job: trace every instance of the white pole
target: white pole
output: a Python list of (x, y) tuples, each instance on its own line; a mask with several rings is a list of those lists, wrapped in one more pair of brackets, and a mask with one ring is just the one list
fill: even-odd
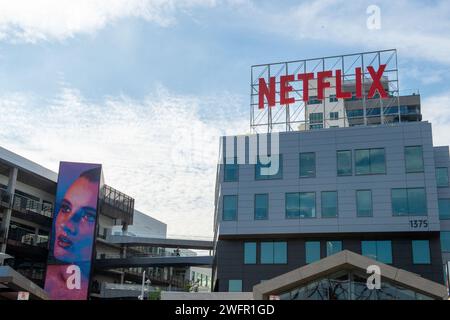
[(144, 269), (142, 279), (141, 293), (140, 300), (144, 300), (144, 291), (145, 279), (145, 275), (146, 271)]

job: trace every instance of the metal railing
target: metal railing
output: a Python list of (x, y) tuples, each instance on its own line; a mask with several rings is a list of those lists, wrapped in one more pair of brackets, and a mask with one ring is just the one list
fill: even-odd
[(132, 217), (134, 212), (134, 198), (131, 197), (107, 185), (104, 185), (101, 194), (101, 198), (103, 202), (115, 208), (120, 210), (125, 213), (130, 217)]
[(9, 193), (8, 190), (0, 189), (0, 205), (7, 208), (17, 211), (25, 213), (34, 213), (42, 215), (51, 218), (53, 214), (53, 205), (49, 203), (41, 202), (16, 193), (14, 194)]
[(18, 194), (14, 194), (13, 200), (11, 208), (17, 211), (27, 213), (31, 212), (45, 216), (51, 218), (52, 216), (53, 206), (49, 204), (34, 200)]
[[(97, 259), (119, 259), (138, 258), (142, 258), (163, 257), (189, 257), (196, 256), (198, 255), (194, 253), (190, 254), (186, 254), (182, 253), (179, 254), (175, 252), (143, 253), (127, 253), (125, 256), (118, 253), (99, 253)], [(208, 254), (202, 254), (202, 256), (212, 256), (212, 252), (208, 252)]]
[(11, 240), (15, 241), (19, 243), (31, 246), (36, 246), (44, 248), (47, 248), (48, 244), (48, 236), (40, 235), (38, 235), (34, 233), (14, 225), (11, 225), (10, 230), (8, 234), (8, 239)]

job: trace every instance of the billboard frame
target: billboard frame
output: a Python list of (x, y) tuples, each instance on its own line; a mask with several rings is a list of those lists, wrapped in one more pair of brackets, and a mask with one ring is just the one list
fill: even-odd
[[(252, 133), (269, 133), (275, 131), (290, 131), (297, 130), (302, 125), (308, 126), (309, 121), (306, 117), (306, 110), (307, 104), (303, 100), (303, 90), (299, 80), (292, 81), (291, 85), (295, 86), (290, 96), (296, 100), (293, 104), (280, 105), (279, 77), (285, 75), (312, 72), (316, 73), (329, 70), (333, 71), (338, 69), (342, 71), (342, 82), (355, 80), (354, 69), (359, 66), (362, 70), (362, 80), (363, 86), (371, 78), (366, 67), (371, 66), (376, 69), (383, 64), (387, 65), (383, 75), (388, 77), (387, 81), (390, 98), (386, 99), (378, 98), (380, 108), (390, 106), (398, 106), (399, 123), (401, 121), (399, 95), (400, 95), (398, 73), (397, 49), (386, 49), (386, 50), (370, 51), (341, 55), (323, 57), (253, 65), (251, 67), (250, 100), (250, 129)], [(276, 107), (269, 107), (266, 100), (263, 109), (259, 109), (258, 105), (259, 89), (259, 79), (264, 78), (268, 83), (270, 77), (276, 77)], [(362, 104), (364, 124), (368, 124), (366, 111), (367, 99), (367, 91), (363, 90)], [(380, 110), (382, 124), (389, 121), (383, 118), (384, 109)], [(323, 105), (325, 111), (325, 101)]]

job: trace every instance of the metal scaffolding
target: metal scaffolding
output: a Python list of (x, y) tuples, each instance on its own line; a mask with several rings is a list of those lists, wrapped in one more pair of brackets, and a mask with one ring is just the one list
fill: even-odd
[[(296, 102), (286, 105), (280, 105), (279, 76), (303, 73), (315, 73), (328, 70), (333, 71), (333, 76), (338, 68), (342, 73), (342, 81), (343, 85), (355, 82), (355, 68), (360, 67), (362, 71), (362, 79), (363, 95), (362, 99), (352, 99), (353, 101), (360, 100), (363, 112), (361, 116), (364, 124), (368, 124), (367, 103), (369, 99), (372, 109), (375, 101), (381, 111), (379, 116), (382, 124), (391, 121), (392, 117), (384, 117), (385, 112), (391, 107), (396, 106), (395, 112), (398, 112), (398, 121), (401, 121), (399, 97), (397, 54), (396, 49), (383, 50), (310, 59), (265, 64), (253, 65), (251, 69), (250, 129), (254, 133), (262, 133), (266, 132), (299, 130), (301, 126), (308, 127), (310, 120), (306, 118), (308, 103), (303, 101), (303, 85), (301, 80), (295, 80), (288, 83), (294, 88), (290, 95)], [(383, 74), (383, 81), (388, 97), (383, 99), (379, 97), (368, 99), (366, 87), (371, 81), (371, 76), (366, 67), (371, 66), (376, 70), (385, 63), (386, 68)], [(267, 101), (264, 101), (264, 108), (260, 110), (258, 106), (259, 88), (259, 79), (263, 78), (268, 84), (270, 77), (276, 77), (276, 92), (275, 99), (277, 104), (273, 107), (269, 107)], [(325, 99), (321, 103), (325, 112), (325, 103), (328, 107), (328, 111), (333, 110), (333, 102), (336, 106), (338, 102)], [(349, 126), (346, 112), (343, 113), (343, 121)], [(336, 88), (332, 84), (331, 89)]]

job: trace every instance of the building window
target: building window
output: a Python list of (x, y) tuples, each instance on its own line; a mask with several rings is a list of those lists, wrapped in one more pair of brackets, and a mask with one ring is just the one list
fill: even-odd
[(330, 95), (329, 97), (329, 101), (332, 102), (338, 102), (338, 100), (336, 96), (337, 95)]
[(337, 217), (338, 211), (338, 202), (337, 191), (323, 191), (321, 194), (321, 210), (322, 218), (335, 217)]
[(327, 256), (329, 256), (339, 252), (342, 251), (342, 241), (327, 241), (326, 244)]
[(377, 148), (375, 149), (365, 149), (355, 150), (355, 171), (357, 175), (374, 174), (386, 174), (385, 159), (385, 150), (382, 148)]
[(320, 260), (320, 255), (321, 257), (320, 250), (320, 241), (307, 241), (305, 244), (306, 259), (306, 263), (312, 263), (316, 261)]
[(229, 280), (228, 285), (228, 291), (231, 292), (242, 292), (242, 280)]
[(429, 241), (427, 240), (413, 240), (412, 243), (413, 263), (416, 264), (429, 264), (431, 263), (430, 258), (430, 254)]
[(224, 195), (223, 198), (223, 220), (226, 221), (230, 221), (237, 220), (237, 196), (235, 195)]
[(339, 112), (331, 112), (329, 113), (330, 119), (331, 120), (338, 120), (339, 116)]
[(310, 124), (321, 123), (323, 123), (323, 113), (311, 113), (310, 112), (309, 117)]
[(405, 155), (405, 162), (406, 172), (408, 173), (423, 172), (424, 168), (422, 146), (407, 146), (404, 151)]
[(356, 196), (357, 216), (360, 217), (370, 217), (373, 215), (372, 204), (372, 194), (371, 190), (357, 190), (356, 192)]
[(310, 96), (308, 101), (307, 104), (320, 104), (323, 102), (316, 97), (318, 96)]
[(447, 167), (443, 167), (439, 168), (436, 168), (436, 175), (437, 187), (447, 187), (449, 186), (448, 169)]
[(343, 176), (352, 175), (352, 154), (351, 150), (339, 150), (341, 151), (337, 151), (337, 175), (339, 176)]
[(392, 189), (391, 194), (392, 208), (394, 216), (420, 216), (427, 215), (427, 209), (425, 189), (423, 188), (401, 188), (397, 189)]
[(237, 163), (237, 158), (232, 158), (234, 159), (225, 159), (224, 162), (224, 182), (233, 182), (238, 181), (239, 177), (239, 166)]
[(261, 255), (260, 260), (261, 264), (287, 264), (287, 242), (276, 241), (278, 242), (261, 242)]
[(254, 219), (257, 220), (264, 220), (268, 218), (268, 207), (269, 205), (268, 194), (255, 194), (254, 201)]
[(256, 242), (245, 242), (244, 245), (244, 264), (256, 264)]
[(349, 118), (358, 118), (363, 117), (364, 113), (363, 109), (356, 109), (352, 110), (346, 110), (347, 116)]
[(316, 215), (316, 209), (315, 192), (303, 192), (301, 193), (286, 193), (285, 199), (286, 213), (286, 218), (314, 218)]
[(385, 240), (381, 241), (362, 241), (361, 245), (362, 247), (362, 255), (381, 262), (388, 264), (392, 264), (392, 245), (390, 240)]
[(450, 231), (442, 231), (440, 232), (441, 248), (442, 252), (450, 252)]
[(256, 165), (255, 166), (255, 180), (263, 180), (282, 179), (282, 154), (278, 155), (274, 155), (270, 156), (270, 162), (266, 164), (261, 164), (259, 157)]
[(322, 129), (323, 128), (323, 124), (312, 124), (314, 125), (310, 125), (310, 130), (318, 129)]
[(299, 162), (300, 173), (300, 177), (314, 177), (316, 172), (315, 156), (315, 152), (309, 152), (307, 153), (300, 153)]
[(442, 220), (446, 220), (450, 219), (450, 199), (438, 199), (439, 217)]

